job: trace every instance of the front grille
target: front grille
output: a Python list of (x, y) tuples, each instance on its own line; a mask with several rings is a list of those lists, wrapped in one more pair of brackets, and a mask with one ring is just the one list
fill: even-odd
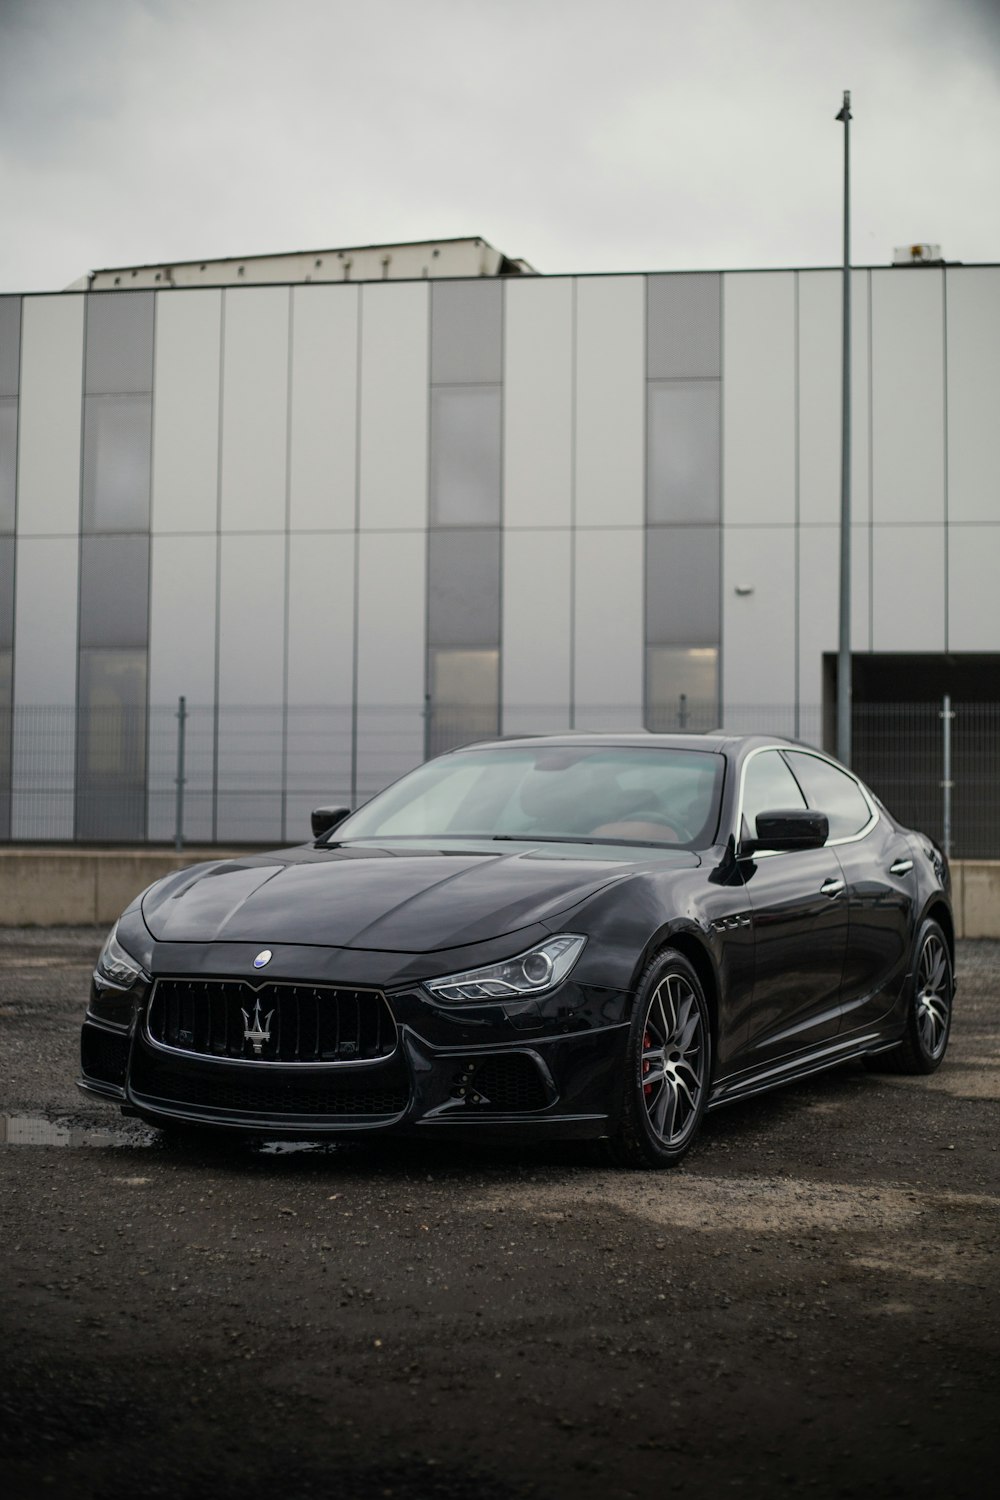
[(372, 1061), (389, 1056), (396, 1048), (396, 1026), (384, 997), (376, 991), (272, 982), (257, 988), (241, 980), (211, 981), (184, 979), (159, 979), (154, 988), (147, 1022), (150, 1037), (156, 1042), (193, 1055), (289, 1064)]
[(83, 1076), (93, 1080), (119, 1086), (124, 1085), (129, 1053), (129, 1038), (126, 1034), (118, 1035), (90, 1025), (86, 1025), (81, 1032), (81, 1064)]
[(488, 1106), (495, 1110), (507, 1112), (535, 1111), (545, 1108), (549, 1102), (548, 1091), (538, 1067), (529, 1055), (522, 1053), (489, 1057), (480, 1063), (474, 1074), (474, 1100), (479, 1107)]
[(131, 1081), (134, 1094), (151, 1101), (258, 1116), (365, 1117), (400, 1115), (410, 1101), (407, 1071), (400, 1055), (381, 1066), (354, 1074), (335, 1072), (294, 1076), (267, 1069), (203, 1069), (188, 1071), (182, 1062), (169, 1062), (145, 1049), (138, 1049), (133, 1062)]

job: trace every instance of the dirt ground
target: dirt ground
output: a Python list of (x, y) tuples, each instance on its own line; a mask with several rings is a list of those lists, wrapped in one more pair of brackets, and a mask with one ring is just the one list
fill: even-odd
[(373, 1500), (645, 1497), (745, 1495), (981, 1497), (994, 1492), (1000, 1453), (1000, 943), (962, 944), (955, 1029), (946, 1065), (930, 1080), (874, 1074), (854, 1065), (709, 1116), (701, 1142), (681, 1170), (657, 1175), (614, 1171), (583, 1146), (507, 1151), (410, 1144), (311, 1149), (178, 1146), (76, 1092), (77, 1032), (99, 931), (0, 931), (0, 1141), (0, 1480), (5, 1496), (116, 1497)]

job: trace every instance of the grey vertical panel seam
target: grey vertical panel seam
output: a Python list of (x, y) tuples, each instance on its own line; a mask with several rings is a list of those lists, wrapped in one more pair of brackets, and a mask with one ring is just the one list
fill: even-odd
[(222, 287), (219, 300), (219, 380), (218, 403), (217, 459), (215, 627), (214, 660), (213, 747), (212, 798), (212, 842), (218, 842), (219, 790), (220, 681), (221, 596), (222, 570), (222, 496), (223, 474), (224, 410), (226, 307), (227, 292)]
[(794, 739), (800, 739), (800, 699), (801, 645), (800, 638), (801, 604), (800, 598), (801, 570), (800, 548), (801, 534), (800, 523), (801, 517), (800, 494), (801, 468), (801, 395), (800, 391), (801, 363), (800, 275), (797, 270), (794, 274), (794, 348), (793, 353), (794, 375), (794, 563), (794, 701), (793, 711)]
[(944, 269), (941, 273), (942, 289), (942, 315), (943, 411), (943, 445), (944, 559), (944, 626), (943, 635), (944, 651), (948, 653), (950, 645), (950, 526), (949, 503), (949, 389), (948, 368), (949, 364), (948, 323), (948, 273)]
[(571, 282), (570, 307), (571, 311), (570, 348), (570, 503), (569, 558), (570, 609), (568, 705), (569, 726), (575, 729), (576, 695), (576, 635), (577, 631), (576, 564), (576, 500), (578, 408), (578, 280), (574, 277)]
[(725, 494), (725, 413), (726, 407), (725, 390), (725, 281), (721, 272), (718, 277), (719, 289), (719, 381), (720, 390), (719, 411), (719, 545), (718, 568), (719, 591), (718, 620), (718, 642), (716, 695), (719, 724), (724, 723), (724, 700), (723, 689), (725, 654), (724, 623), (725, 547), (726, 523), (724, 498)]
[(144, 780), (142, 802), (142, 841), (149, 841), (150, 756), (151, 728), (150, 673), (151, 590), (152, 586), (153, 487), (152, 482), (155, 446), (155, 382), (159, 300), (159, 293), (154, 292), (152, 302), (151, 366), (149, 399), (150, 407), (150, 438), (148, 459), (146, 525), (147, 551), (145, 642), (145, 667)]
[(19, 299), (18, 326), (17, 384), (15, 426), (14, 501), (12, 566), (11, 581), (12, 592), (11, 609), (11, 678), (10, 685), (7, 760), (8, 770), (8, 800), (7, 839), (13, 838), (14, 822), (14, 759), (16, 684), (18, 651), (17, 630), (17, 593), (20, 509), (19, 504), (20, 452), (20, 416), (24, 337), (24, 297)]
[(505, 621), (504, 598), (506, 563), (506, 468), (507, 340), (507, 283), (502, 281), (500, 289), (501, 303), (500, 336), (501, 341), (500, 358), (501, 391), (500, 396), (499, 509), (498, 608), (497, 718), (497, 733), (502, 735), (506, 714), (506, 701), (504, 671), (505, 643)]
[(642, 433), (643, 491), (644, 504), (643, 511), (641, 573), (642, 647), (641, 678), (642, 686), (641, 719), (644, 727), (649, 728), (650, 705), (649, 700), (649, 544), (650, 504), (649, 423), (648, 419), (650, 394), (649, 353), (649, 319), (650, 315), (649, 276), (643, 275), (642, 280), (643, 295), (642, 344)]
[(83, 312), (83, 333), (81, 349), (81, 391), (80, 408), (81, 418), (78, 475), (77, 592), (77, 627), (75, 648), (76, 666), (76, 681), (74, 711), (74, 747), (72, 821), (74, 838), (78, 837), (77, 805), (79, 792), (80, 734), (81, 617), (82, 601), (82, 551), (85, 449), (86, 445), (87, 349), (90, 297), (89, 293), (84, 297)]
[(350, 802), (352, 807), (356, 804), (357, 792), (359, 659), (360, 597), (360, 545), (362, 436), (362, 398), (364, 290), (359, 287), (356, 292), (356, 400), (355, 423), (355, 491), (353, 591), (352, 687), (350, 777)]
[(868, 600), (869, 610), (868, 647), (870, 652), (874, 651), (874, 450), (875, 443), (874, 418), (873, 285), (872, 270), (866, 271), (867, 283), (867, 346), (868, 368), (868, 461), (867, 465), (869, 550), (868, 561)]
[(424, 536), (424, 566), (425, 588), (424, 615), (424, 653), (422, 739), (422, 757), (427, 761), (431, 747), (431, 718), (432, 712), (430, 658), (431, 649), (430, 612), (431, 579), (430, 544), (433, 513), (431, 490), (433, 432), (432, 415), (433, 357), (435, 310), (435, 288), (430, 284), (427, 298), (428, 308), (427, 365), (426, 451), (425, 472), (427, 508)]
[(291, 459), (293, 414), (294, 288), (290, 285), (288, 289), (286, 379), (285, 506), (284, 571), (282, 678), (281, 794), (280, 799), (280, 821), (282, 842), (287, 839), (288, 761), (288, 732), (289, 718), (288, 695), (290, 608), (291, 485)]

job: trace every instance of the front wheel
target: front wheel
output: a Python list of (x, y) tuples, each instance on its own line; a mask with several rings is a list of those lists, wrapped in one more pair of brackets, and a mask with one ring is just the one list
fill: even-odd
[(879, 1059), (887, 1069), (906, 1074), (929, 1074), (939, 1067), (944, 1057), (950, 1034), (954, 988), (953, 972), (949, 946), (943, 930), (935, 920), (928, 919), (920, 927), (915, 948), (916, 958), (903, 1042)]
[(612, 1153), (621, 1164), (644, 1169), (674, 1166), (686, 1154), (698, 1133), (708, 1098), (711, 1058), (711, 1035), (707, 1005), (697, 976), (690, 962), (679, 952), (667, 949), (650, 962), (641, 979), (631, 1023), (618, 1128), (611, 1141)]

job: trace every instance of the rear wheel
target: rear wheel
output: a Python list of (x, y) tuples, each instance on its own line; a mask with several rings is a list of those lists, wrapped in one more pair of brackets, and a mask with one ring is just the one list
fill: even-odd
[(879, 1058), (880, 1064), (893, 1071), (909, 1074), (929, 1074), (939, 1067), (947, 1049), (951, 1023), (954, 987), (953, 971), (949, 947), (944, 932), (937, 922), (929, 919), (922, 924), (917, 938), (915, 967), (904, 1038), (899, 1046)]
[(665, 950), (648, 965), (640, 983), (629, 1035), (619, 1126), (611, 1141), (613, 1156), (624, 1165), (643, 1168), (669, 1167), (681, 1160), (697, 1137), (707, 1101), (711, 1058), (711, 1035), (707, 1007), (698, 977), (685, 956), (673, 950)]

